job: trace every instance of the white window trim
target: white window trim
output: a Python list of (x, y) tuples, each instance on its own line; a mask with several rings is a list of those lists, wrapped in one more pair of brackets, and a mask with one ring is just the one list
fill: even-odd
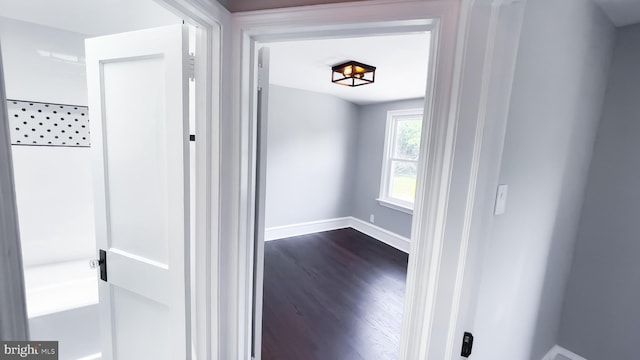
[(391, 164), (393, 160), (419, 163), (419, 159), (414, 160), (397, 159), (392, 156), (393, 146), (395, 135), (395, 129), (394, 124), (397, 118), (402, 117), (412, 117), (419, 115), (424, 123), (424, 112), (423, 108), (411, 108), (413, 109), (392, 110), (387, 112), (386, 126), (385, 131), (385, 140), (384, 151), (382, 161), (382, 169), (380, 183), (380, 188), (379, 197), (376, 199), (380, 205), (409, 214), (413, 214), (414, 203), (400, 200), (388, 196), (389, 181), (390, 179), (389, 173), (391, 169)]
[(412, 215), (413, 215), (413, 206), (411, 205), (406, 205), (406, 204), (394, 201), (391, 201), (387, 199), (377, 198), (378, 203), (382, 206), (386, 207)]

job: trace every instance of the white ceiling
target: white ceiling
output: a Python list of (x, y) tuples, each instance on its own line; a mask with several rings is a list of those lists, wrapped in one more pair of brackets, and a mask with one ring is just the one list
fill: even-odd
[[(424, 97), (426, 87), (430, 34), (429, 32), (414, 34), (334, 39), (295, 41), (265, 44), (270, 50), (270, 84), (330, 94), (360, 105), (381, 102)], [(349, 60), (353, 60), (377, 67), (375, 78), (375, 83), (352, 88), (331, 83), (331, 67)]]
[(616, 26), (623, 26), (640, 23), (640, 0), (594, 0), (604, 11)]
[(173, 24), (181, 22), (174, 14), (163, 8), (152, 0), (4, 0), (0, 0), (0, 16), (34, 23), (47, 26), (94, 36), (111, 34), (128, 31)]

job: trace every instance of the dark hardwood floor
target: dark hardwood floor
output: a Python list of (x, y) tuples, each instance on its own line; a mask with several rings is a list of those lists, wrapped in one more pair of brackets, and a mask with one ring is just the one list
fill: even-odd
[(343, 229), (285, 239), (265, 242), (265, 253), (262, 358), (268, 360), (397, 360), (402, 319), (408, 257), (404, 253), (377, 241), (353, 229)]

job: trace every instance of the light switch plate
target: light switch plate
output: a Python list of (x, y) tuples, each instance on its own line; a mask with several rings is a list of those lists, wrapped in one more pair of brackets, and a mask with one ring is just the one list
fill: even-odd
[(497, 190), (495, 203), (494, 214), (497, 215), (501, 215), (505, 213), (508, 190), (508, 185), (503, 184), (499, 184)]

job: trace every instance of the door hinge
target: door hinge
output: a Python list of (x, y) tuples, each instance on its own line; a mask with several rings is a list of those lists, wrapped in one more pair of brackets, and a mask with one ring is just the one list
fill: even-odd
[(194, 81), (195, 79), (195, 55), (194, 53), (190, 53), (188, 56), (187, 60), (188, 66), (188, 72), (189, 80)]
[(467, 358), (471, 355), (472, 351), (474, 338), (472, 334), (468, 332), (465, 332), (463, 338), (461, 354), (461, 356)]

